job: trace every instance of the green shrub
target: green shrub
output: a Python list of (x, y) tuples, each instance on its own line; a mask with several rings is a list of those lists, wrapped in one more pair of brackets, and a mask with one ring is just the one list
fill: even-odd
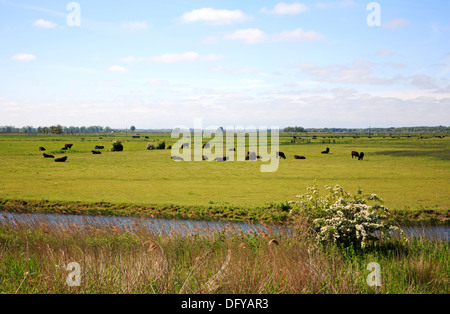
[(161, 141), (163, 142), (160, 142), (156, 145), (156, 149), (159, 149), (164, 150), (166, 146), (165, 141)]
[(119, 141), (115, 141), (112, 143), (112, 147), (111, 151), (117, 152), (118, 151), (123, 151), (123, 146), (121, 142)]

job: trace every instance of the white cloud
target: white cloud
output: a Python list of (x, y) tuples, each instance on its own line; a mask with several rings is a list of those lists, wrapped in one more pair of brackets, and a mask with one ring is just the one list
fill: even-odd
[(287, 4), (287, 3), (282, 2), (275, 5), (275, 6), (272, 10), (268, 10), (264, 7), (261, 11), (264, 13), (274, 14), (277, 15), (296, 15), (301, 13), (307, 10), (308, 8), (307, 6), (301, 3), (296, 2), (291, 4)]
[(38, 27), (50, 29), (57, 27), (58, 26), (54, 23), (53, 22), (41, 19), (39, 19), (33, 23), (33, 25)]
[(123, 28), (131, 30), (144, 30), (148, 29), (148, 23), (145, 21), (140, 21), (142, 22), (136, 21), (132, 22), (123, 23), (122, 26)]
[(304, 31), (300, 28), (297, 29), (293, 31), (284, 31), (280, 33), (273, 35), (273, 40), (276, 41), (317, 41), (324, 38), (324, 36), (317, 32), (313, 31)]
[(114, 65), (108, 68), (109, 73), (110, 72), (115, 73), (124, 74), (129, 72), (126, 68), (116, 65)]
[(225, 36), (226, 39), (237, 40), (241, 40), (248, 44), (253, 44), (262, 42), (265, 40), (266, 36), (262, 31), (256, 28), (248, 28), (250, 29), (245, 29), (237, 30), (232, 33)]
[(17, 54), (13, 56), (12, 55), (11, 60), (19, 61), (23, 61), (28, 62), (36, 59), (36, 56), (35, 56), (31, 54)]
[(399, 18), (400, 19), (395, 19), (382, 25), (383, 27), (390, 28), (399, 28), (407, 26), (410, 22), (408, 20)]
[(221, 10), (210, 8), (201, 8), (203, 9), (192, 10), (194, 11), (184, 13), (181, 18), (182, 22), (187, 23), (202, 22), (206, 22), (210, 24), (217, 25), (222, 25), (231, 24), (237, 22), (241, 22), (249, 19), (249, 17), (240, 10)]
[(300, 28), (292, 31), (283, 31), (279, 33), (267, 34), (260, 30), (256, 28), (237, 30), (229, 34), (224, 37), (225, 39), (234, 40), (241, 40), (248, 44), (254, 44), (264, 42), (273, 42), (296, 41), (316, 41), (320, 40), (324, 38), (324, 36), (317, 32), (313, 31), (304, 31)]
[(220, 56), (214, 54), (202, 55), (196, 52), (186, 52), (181, 54), (173, 53), (169, 53), (161, 55), (153, 56), (146, 58), (138, 57), (140, 58), (132, 57), (132, 56), (120, 59), (122, 62), (133, 63), (149, 62), (166, 63), (186, 62), (201, 61), (214, 61), (222, 59)]

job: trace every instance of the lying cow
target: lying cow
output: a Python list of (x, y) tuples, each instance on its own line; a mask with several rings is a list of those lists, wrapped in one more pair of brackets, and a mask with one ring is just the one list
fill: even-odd
[(43, 147), (39, 147), (39, 151), (45, 151), (47, 150)]
[(102, 153), (99, 151), (92, 150), (92, 153), (95, 155), (99, 155)]
[(52, 155), (49, 155), (45, 153), (43, 155), (44, 158), (56, 158)]
[(229, 157), (225, 157), (221, 158), (222, 157), (219, 157), (215, 158), (215, 160), (221, 162), (228, 161), (229, 159)]
[(325, 149), (327, 150), (320, 152), (323, 154), (329, 154), (330, 150), (330, 148)]
[(95, 149), (104, 149), (104, 146), (95, 146)]
[(305, 160), (306, 158), (307, 157), (295, 155), (294, 158), (300, 160)]
[(181, 161), (184, 159), (182, 157), (176, 156), (172, 156), (171, 158), (176, 161)]
[(57, 158), (56, 157), (55, 162), (66, 162), (68, 158), (66, 155), (65, 157)]

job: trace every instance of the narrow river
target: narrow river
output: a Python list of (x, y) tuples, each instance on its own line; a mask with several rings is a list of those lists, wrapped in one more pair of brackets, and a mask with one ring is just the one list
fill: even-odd
[[(144, 229), (155, 234), (168, 235), (210, 234), (216, 232), (233, 232), (279, 234), (289, 234), (293, 231), (287, 227), (277, 226), (270, 226), (258, 223), (246, 223), (207, 221), (184, 220), (152, 218), (130, 217), (96, 216), (78, 215), (33, 214), (24, 214), (0, 212), (0, 224), (20, 225), (31, 228), (40, 226), (44, 223), (53, 228), (62, 228), (66, 229), (71, 226), (76, 226), (77, 228), (108, 227), (112, 229), (133, 232)], [(443, 240), (448, 241), (450, 236), (450, 226), (414, 226), (401, 228), (409, 238), (414, 237)]]

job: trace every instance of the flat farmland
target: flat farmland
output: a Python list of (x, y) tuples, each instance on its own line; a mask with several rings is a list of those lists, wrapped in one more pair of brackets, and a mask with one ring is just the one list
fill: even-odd
[[(277, 172), (265, 173), (260, 171), (262, 161), (220, 162), (176, 162), (171, 160), (171, 149), (147, 151), (147, 143), (165, 141), (168, 146), (178, 141), (167, 134), (147, 134), (138, 139), (124, 134), (103, 136), (40, 136), (8, 135), (0, 136), (0, 199), (126, 203), (133, 204), (173, 204), (181, 206), (207, 206), (212, 204), (253, 208), (268, 206), (293, 200), (316, 181), (319, 187), (339, 185), (353, 194), (360, 186), (365, 193), (374, 193), (381, 197), (389, 209), (449, 211), (450, 205), (449, 196), (450, 169), (450, 138), (431, 136), (424, 137), (363, 137), (320, 135), (313, 139), (310, 134), (292, 143), (292, 134), (283, 134), (280, 138), (280, 150), (286, 154), (287, 159), (280, 159)], [(67, 163), (56, 163), (51, 159), (45, 159), (38, 147), (46, 147), (45, 153), (60, 157), (65, 155), (69, 157)], [(122, 152), (110, 152), (113, 140), (120, 140), (125, 148)], [(351, 151), (365, 152), (364, 160), (360, 161), (351, 157)], [(91, 151), (98, 145), (106, 146), (101, 155), (93, 155)], [(64, 152), (59, 150), (67, 143), (75, 144), (71, 150)], [(295, 160), (294, 155), (306, 156), (306, 160)], [(327, 147), (331, 148), (329, 155), (321, 154)]]

